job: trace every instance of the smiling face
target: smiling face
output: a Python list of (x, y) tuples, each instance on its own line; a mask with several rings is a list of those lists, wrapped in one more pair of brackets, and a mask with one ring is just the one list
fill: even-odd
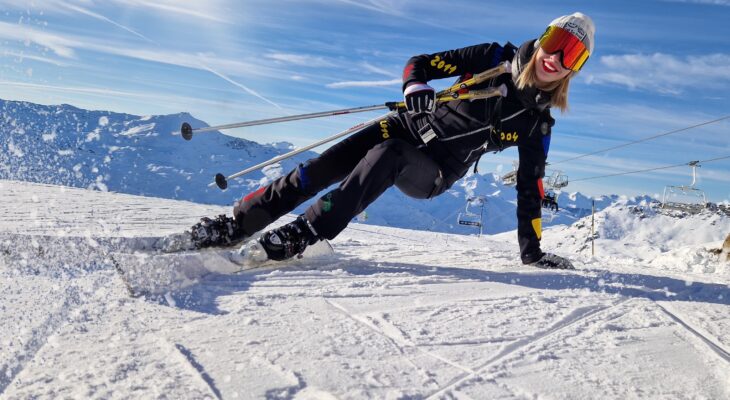
[(538, 83), (542, 86), (549, 85), (564, 78), (570, 74), (571, 70), (564, 68), (561, 62), (561, 53), (559, 52), (552, 54), (548, 54), (540, 47), (538, 47), (537, 52), (535, 68)]

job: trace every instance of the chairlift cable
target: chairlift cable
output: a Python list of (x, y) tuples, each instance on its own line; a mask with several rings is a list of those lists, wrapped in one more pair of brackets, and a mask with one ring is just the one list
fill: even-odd
[[(690, 165), (686, 162), (684, 163), (659, 167), (641, 170), (631, 171), (606, 175), (584, 178), (576, 179), (572, 179), (572, 182), (583, 181), (597, 179), (619, 176), (653, 171), (673, 168)], [(700, 160), (699, 163), (707, 163), (720, 160), (726, 159), (730, 159), (730, 156), (724, 156), (706, 160)]]
[(597, 154), (621, 148), (655, 139), (661, 137), (689, 130), (703, 126), (713, 124), (725, 120), (730, 119), (730, 115), (727, 115), (720, 118), (709, 121), (707, 121), (694, 125), (651, 136), (619, 145), (603, 149), (562, 160), (550, 163), (553, 165), (575, 160)]

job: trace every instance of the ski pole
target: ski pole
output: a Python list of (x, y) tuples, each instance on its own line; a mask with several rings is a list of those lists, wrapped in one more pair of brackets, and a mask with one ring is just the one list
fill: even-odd
[(301, 148), (273, 158), (269, 160), (243, 170), (227, 177), (220, 173), (216, 174), (215, 178), (215, 182), (209, 184), (208, 187), (218, 186), (220, 189), (225, 190), (228, 185), (228, 180), (237, 178), (250, 172), (278, 162), (303, 152), (348, 135), (355, 132), (363, 129), (383, 119), (387, 118), (396, 114), (396, 111), (392, 111), (388, 113), (368, 121), (359, 124), (339, 133)]
[(216, 126), (193, 129), (187, 121), (183, 123), (181, 129), (181, 136), (186, 140), (191, 140), (194, 133), (199, 133), (251, 126), (271, 124), (299, 120), (356, 113), (378, 110), (388, 108), (392, 110), (395, 106), (395, 102), (389, 102), (382, 105), (378, 105), (366, 106), (344, 109), (329, 111), (304, 114), (273, 118), (249, 121)]
[[(214, 182), (209, 184), (208, 187), (217, 186), (224, 191), (228, 185), (227, 181), (241, 176), (253, 171), (278, 162), (303, 152), (348, 135), (363, 129), (381, 120), (396, 114), (399, 111), (392, 111), (384, 115), (354, 126), (344, 131), (304, 147), (273, 158), (267, 161), (248, 168), (227, 177), (220, 173), (216, 174)], [(498, 96), (507, 96), (507, 87), (503, 84), (497, 87), (476, 90), (466, 93), (459, 93), (455, 92), (451, 94), (437, 98), (437, 102), (470, 99), (483, 99)], [(404, 107), (404, 103), (396, 103)]]
[[(322, 112), (311, 113), (280, 117), (257, 120), (193, 129), (189, 122), (184, 122), (181, 127), (181, 136), (186, 140), (191, 140), (195, 132), (199, 133), (251, 126), (271, 124), (283, 122), (332, 116), (387, 109), (394, 111), (405, 106), (404, 102), (387, 102), (382, 105), (377, 105), (365, 106)], [(464, 94), (459, 94), (458, 92), (497, 76), (511, 71), (511, 65), (509, 61), (505, 61), (493, 68), (478, 74), (462, 82), (457, 83), (448, 88), (437, 93), (436, 98), (440, 101), (448, 101), (460, 99), (465, 99)]]

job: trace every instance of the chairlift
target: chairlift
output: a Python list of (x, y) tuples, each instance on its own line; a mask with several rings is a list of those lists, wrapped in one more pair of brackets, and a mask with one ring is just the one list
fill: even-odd
[(502, 183), (507, 186), (516, 186), (517, 180), (517, 172), (519, 164), (519, 162), (517, 161), (513, 161), (513, 170), (507, 173), (501, 177)]
[(546, 188), (555, 189), (561, 189), (567, 186), (569, 182), (567, 175), (563, 174), (563, 172), (558, 170), (553, 171), (543, 179)]
[[(482, 196), (476, 196), (474, 197), (469, 197), (466, 202), (465, 211), (458, 214), (457, 220), (459, 225), (473, 226), (479, 228), (479, 236), (481, 236), (483, 224), (482, 222), (484, 208), (486, 201), (486, 197)], [(475, 211), (478, 207), (478, 213)]]
[(551, 191), (547, 191), (545, 195), (541, 202), (543, 210), (541, 214), (544, 223), (549, 223), (553, 221), (558, 214), (559, 208), (557, 201), (557, 195)]
[(704, 191), (695, 187), (697, 176), (696, 168), (701, 166), (698, 161), (692, 161), (686, 164), (692, 168), (692, 181), (690, 185), (674, 186), (665, 186), (663, 196), (661, 208), (688, 212), (693, 213), (698, 213), (707, 207), (707, 199)]
[(559, 208), (557, 200), (557, 196), (554, 192), (550, 191), (546, 192), (544, 197), (542, 200), (542, 207), (546, 209), (548, 209), (552, 211), (557, 212), (559, 211)]

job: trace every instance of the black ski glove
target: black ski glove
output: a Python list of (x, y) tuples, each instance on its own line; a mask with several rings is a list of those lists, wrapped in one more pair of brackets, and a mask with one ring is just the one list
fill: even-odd
[(409, 113), (413, 114), (417, 114), (425, 112), (429, 113), (433, 111), (435, 104), (435, 92), (433, 88), (424, 83), (412, 82), (404, 91), (404, 99), (406, 107)]
[(572, 263), (567, 259), (556, 255), (551, 253), (543, 253), (542, 257), (538, 261), (528, 264), (539, 268), (550, 269), (575, 269)]

